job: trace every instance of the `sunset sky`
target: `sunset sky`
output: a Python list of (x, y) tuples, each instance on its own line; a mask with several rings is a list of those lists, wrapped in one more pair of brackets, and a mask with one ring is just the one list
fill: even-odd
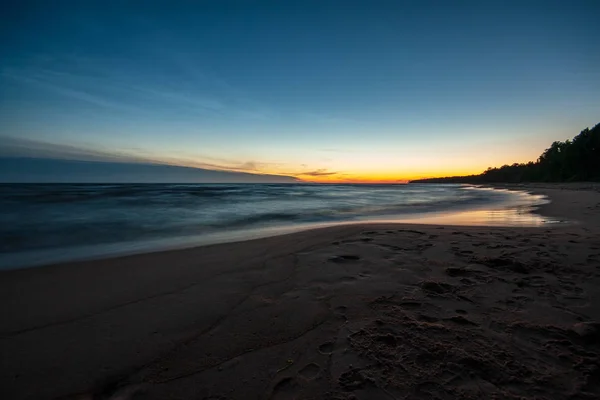
[(600, 1), (338, 1), (299, 2), (203, 1), (64, 1), (16, 2), (2, 11), (0, 34), (0, 137), (21, 142), (21, 149), (34, 146), (68, 150), (60, 157), (84, 159), (91, 153), (108, 160), (161, 163), (265, 174), (288, 175), (304, 180), (324, 182), (391, 182), (413, 178), (478, 173), (488, 167), (533, 160), (554, 141), (571, 138), (584, 128), (600, 122)]

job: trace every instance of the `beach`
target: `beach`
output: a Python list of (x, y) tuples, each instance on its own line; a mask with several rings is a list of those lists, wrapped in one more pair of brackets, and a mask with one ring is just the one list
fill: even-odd
[(248, 241), (0, 272), (0, 302), (4, 310), (0, 325), (0, 395), (5, 399), (472, 399), (484, 398), (593, 399), (600, 397), (600, 190), (597, 184), (537, 185), (506, 186), (548, 196), (551, 201), (536, 211), (564, 222), (536, 228), (402, 224), (357, 224), (331, 227)]

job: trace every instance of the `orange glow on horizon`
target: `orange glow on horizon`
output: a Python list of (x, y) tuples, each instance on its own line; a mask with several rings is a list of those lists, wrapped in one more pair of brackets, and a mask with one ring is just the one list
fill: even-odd
[(339, 172), (330, 172), (325, 168), (316, 168), (316, 172), (306, 173), (284, 167), (265, 167), (253, 169), (216, 165), (209, 165), (201, 163), (178, 160), (171, 161), (161, 160), (163, 164), (185, 166), (193, 168), (201, 168), (219, 171), (241, 172), (262, 175), (277, 175), (294, 178), (301, 182), (311, 183), (336, 184), (348, 183), (353, 184), (405, 184), (412, 180), (481, 174), (486, 168), (450, 168), (446, 169), (436, 166), (431, 168), (407, 167), (401, 167), (402, 172), (382, 170), (378, 168), (371, 168), (367, 165), (359, 170), (343, 170)]
[(407, 183), (412, 180), (458, 176), (465, 176), (483, 173), (483, 170), (448, 170), (447, 171), (405, 174), (404, 173), (384, 172), (362, 173), (343, 173), (319, 176), (308, 176), (300, 174), (294, 176), (300, 180), (309, 183), (323, 183), (338, 184), (342, 183), (365, 184), (402, 184)]
[[(252, 155), (239, 156), (239, 159), (204, 159), (200, 156), (194, 157), (190, 156), (166, 159), (160, 159), (162, 163), (222, 171), (239, 172), (262, 175), (278, 175), (284, 178), (293, 178), (299, 182), (316, 183), (392, 184), (405, 183), (412, 180), (481, 174), (489, 167), (528, 161), (537, 159), (530, 154), (531, 149), (525, 153), (516, 151), (508, 156), (496, 149), (485, 148), (480, 150), (469, 146), (459, 149), (453, 149), (447, 154), (437, 151), (426, 152), (419, 149), (412, 151), (397, 151), (382, 149), (377, 150), (367, 149), (362, 152), (335, 153), (324, 158), (303, 159), (302, 157), (289, 158), (284, 161), (277, 159), (265, 159)], [(263, 161), (242, 161), (247, 159)]]

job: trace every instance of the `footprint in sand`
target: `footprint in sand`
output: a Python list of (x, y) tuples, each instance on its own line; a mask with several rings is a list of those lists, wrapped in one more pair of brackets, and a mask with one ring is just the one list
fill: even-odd
[(360, 257), (356, 255), (338, 255), (340, 256), (335, 256), (328, 259), (332, 262), (339, 263), (343, 263), (356, 261), (360, 260)]
[(292, 399), (296, 398), (299, 387), (298, 383), (292, 378), (288, 377), (283, 379), (276, 384), (271, 395), (271, 399), (276, 400)]
[(445, 271), (447, 275), (451, 276), (452, 277), (465, 276), (469, 276), (473, 274), (473, 271), (467, 268), (461, 267), (447, 267)]
[(399, 230), (396, 232), (401, 233), (410, 233), (422, 235), (425, 235), (425, 233), (420, 231), (412, 230)]
[(347, 307), (342, 305), (343, 306), (339, 306), (334, 309), (335, 312), (342, 315), (346, 315), (345, 314), (347, 310)]
[(423, 281), (420, 286), (423, 290), (430, 293), (439, 294), (444, 294), (452, 291), (454, 287), (451, 285), (443, 282), (429, 281)]
[(332, 342), (327, 342), (320, 345), (318, 351), (322, 354), (328, 355), (333, 353), (334, 347), (334, 343)]
[(430, 323), (434, 323), (439, 321), (439, 318), (432, 316), (424, 314), (419, 314), (417, 318), (418, 318), (419, 321), (429, 322)]
[(412, 301), (408, 300), (407, 301), (403, 301), (398, 304), (402, 307), (404, 307), (410, 309), (421, 308), (424, 304), (424, 303), (416, 301)]
[(466, 326), (469, 325), (474, 326), (478, 326), (478, 324), (474, 322), (467, 319), (460, 315), (456, 316), (454, 316), (446, 319), (457, 324)]
[(314, 363), (310, 363), (305, 366), (298, 372), (300, 376), (307, 380), (312, 380), (318, 376), (320, 371), (320, 367), (318, 364)]

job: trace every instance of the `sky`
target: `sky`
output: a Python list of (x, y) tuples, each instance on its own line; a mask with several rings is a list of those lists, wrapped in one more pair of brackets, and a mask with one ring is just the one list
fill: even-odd
[(283, 1), (24, 1), (3, 2), (0, 30), (0, 143), (21, 143), (19, 149), (36, 148), (37, 155), (57, 158), (164, 164), (260, 174), (283, 175), (314, 182), (395, 182), (418, 178), (477, 173), (489, 167), (533, 160), (555, 140), (565, 140), (600, 121), (600, 30), (598, 1)]

